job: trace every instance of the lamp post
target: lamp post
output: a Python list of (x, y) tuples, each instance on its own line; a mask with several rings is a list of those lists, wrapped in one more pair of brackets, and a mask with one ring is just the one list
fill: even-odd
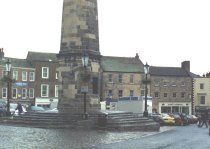
[[(85, 93), (84, 94), (84, 119), (88, 119), (88, 117), (86, 107), (86, 94), (88, 91), (88, 84), (87, 86), (88, 81), (85, 79), (82, 80), (85, 82), (82, 82), (86, 84), (83, 86), (82, 85), (81, 92)], [(87, 74), (86, 69), (88, 65), (89, 57), (87, 53), (86, 52), (85, 50), (82, 58), (82, 62), (84, 69), (84, 78)]]
[(144, 67), (145, 78), (144, 82), (145, 84), (145, 106), (144, 110), (145, 108), (143, 115), (144, 117), (148, 117), (147, 103), (147, 97), (148, 91), (147, 87), (148, 81), (147, 75), (149, 74), (149, 65), (146, 63)]
[(12, 66), (10, 61), (8, 60), (10, 59), (8, 59), (5, 66), (6, 67), (7, 75), (7, 116), (10, 116), (11, 115), (10, 110), (10, 103), (11, 89), (11, 68)]

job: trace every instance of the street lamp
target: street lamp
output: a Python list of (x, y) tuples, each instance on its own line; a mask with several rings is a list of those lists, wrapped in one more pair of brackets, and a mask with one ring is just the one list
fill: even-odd
[[(82, 86), (81, 90), (84, 94), (84, 119), (88, 119), (88, 117), (86, 107), (86, 94), (88, 91), (88, 82), (85, 78), (83, 81), (85, 82), (82, 82), (86, 84), (83, 86)], [(86, 75), (87, 71), (86, 73), (86, 68), (88, 65), (89, 57), (86, 51), (85, 50), (82, 58), (82, 62), (84, 69), (84, 78), (87, 74)]]
[(5, 66), (6, 67), (7, 75), (7, 116), (10, 116), (11, 115), (10, 110), (10, 103), (11, 89), (11, 68), (12, 66), (10, 60), (8, 59)]
[(148, 117), (147, 104), (147, 97), (148, 91), (147, 87), (148, 81), (147, 75), (149, 74), (149, 65), (146, 63), (144, 67), (145, 79), (144, 84), (145, 82), (145, 109), (143, 115), (144, 117)]

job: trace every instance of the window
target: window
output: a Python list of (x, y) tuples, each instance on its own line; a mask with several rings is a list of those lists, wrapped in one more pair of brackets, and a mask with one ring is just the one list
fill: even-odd
[(56, 72), (55, 79), (58, 79), (58, 72)]
[(204, 84), (202, 83), (200, 83), (200, 89), (204, 89)]
[(12, 76), (13, 79), (17, 81), (18, 79), (18, 71), (15, 71), (14, 69)]
[(164, 93), (164, 94), (165, 99), (168, 95), (167, 93)]
[(154, 86), (157, 86), (155, 87), (159, 86), (159, 82), (157, 81), (155, 81)]
[(205, 96), (200, 96), (200, 104), (205, 104)]
[(41, 87), (41, 97), (48, 97), (49, 95), (48, 96), (49, 92), (49, 85), (45, 84), (42, 84)]
[(55, 85), (55, 97), (58, 97), (59, 93), (58, 95), (59, 91), (59, 85)]
[(145, 90), (143, 89), (141, 89), (141, 96), (144, 96), (145, 94)]
[(108, 97), (111, 98), (112, 98), (113, 95), (111, 94), (113, 94), (112, 91), (113, 90), (108, 90)]
[(123, 92), (124, 91), (120, 90), (118, 92), (118, 97), (122, 97), (123, 96)]
[(185, 86), (185, 82), (181, 82), (181, 86)]
[(167, 82), (163, 82), (163, 86), (167, 86)]
[(17, 88), (13, 88), (12, 91), (12, 98), (15, 99), (17, 98)]
[(42, 67), (42, 78), (49, 78), (49, 68), (47, 67)]
[(118, 79), (119, 83), (122, 83), (122, 74), (119, 74), (119, 78)]
[(29, 88), (29, 98), (34, 98), (34, 88)]
[(27, 98), (27, 89), (26, 88), (22, 88), (22, 98)]
[(111, 83), (113, 82), (112, 75), (113, 74), (109, 74), (108, 78), (108, 82)]
[(172, 82), (172, 86), (174, 86), (175, 88), (176, 84), (175, 82), (174, 82)]
[(130, 83), (134, 83), (134, 75), (132, 73), (130, 76)]
[(2, 98), (7, 98), (7, 88), (2, 88)]
[(181, 98), (184, 98), (185, 97), (185, 93), (183, 91), (181, 94)]
[(24, 71), (22, 73), (22, 81), (27, 81), (27, 73), (28, 72)]
[(159, 93), (157, 92), (155, 92), (155, 98), (158, 98), (159, 97)]
[(134, 90), (130, 90), (130, 96), (133, 97), (134, 95)]
[(35, 79), (35, 72), (29, 72), (29, 81), (34, 81)]
[(176, 98), (176, 93), (175, 92), (172, 94), (173, 98)]
[(99, 90), (97, 89), (99, 89), (98, 85), (99, 87), (98, 78), (97, 77), (93, 77), (92, 80), (92, 93), (94, 94), (98, 94)]

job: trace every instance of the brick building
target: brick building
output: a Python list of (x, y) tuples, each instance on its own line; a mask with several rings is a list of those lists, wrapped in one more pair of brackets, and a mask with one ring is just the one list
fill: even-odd
[(15, 103), (20, 102), (23, 104), (32, 105), (36, 105), (49, 107), (53, 103), (57, 104), (58, 100), (58, 80), (56, 74), (56, 69), (57, 65), (56, 54), (50, 53), (28, 52), (28, 55), (26, 59), (21, 59), (6, 57), (4, 57), (4, 52), (2, 48), (0, 51), (1, 60), (0, 58), (0, 76), (1, 80), (0, 91), (0, 99), (7, 101), (7, 94), (8, 90), (7, 83), (4, 78), (7, 74), (5, 67), (6, 60), (10, 60), (12, 66), (11, 75), (12, 80), (11, 85), (11, 97), (10, 101)]

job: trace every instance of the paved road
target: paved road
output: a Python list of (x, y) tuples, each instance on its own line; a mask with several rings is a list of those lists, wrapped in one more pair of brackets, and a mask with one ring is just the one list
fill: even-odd
[[(161, 132), (157, 133), (151, 132), (152, 133), (144, 132), (116, 132), (96, 131), (74, 130), (67, 130), (59, 129), (55, 130), (49, 129), (42, 129), (34, 128), (18, 127), (6, 126), (0, 125), (0, 149), (180, 149), (182, 148), (187, 149), (186, 146), (189, 146), (189, 149), (199, 148), (200, 149), (210, 149), (210, 136), (208, 136), (207, 128), (198, 128), (194, 125), (190, 126), (178, 127), (162, 127)], [(170, 131), (164, 131), (168, 129)]]
[[(61, 129), (42, 129), (34, 128), (20, 127), (8, 126), (0, 125), (0, 149), (75, 149), (86, 148), (100, 144), (109, 144), (114, 142), (118, 142), (131, 139), (136, 138), (150, 134), (154, 134), (154, 131), (153, 133), (143, 132), (115, 132), (99, 131), (71, 130), (65, 129), (67, 130)], [(166, 126), (165, 128), (160, 130), (164, 130), (167, 129)]]
[(102, 144), (89, 148), (90, 149), (210, 149), (210, 137), (208, 134), (208, 129), (203, 127), (204, 128), (199, 128), (195, 125), (189, 125), (191, 126), (186, 126), (182, 127), (178, 126), (171, 130), (166, 132), (157, 134), (155, 135), (138, 138), (130, 140), (128, 140), (116, 143), (108, 144)]

